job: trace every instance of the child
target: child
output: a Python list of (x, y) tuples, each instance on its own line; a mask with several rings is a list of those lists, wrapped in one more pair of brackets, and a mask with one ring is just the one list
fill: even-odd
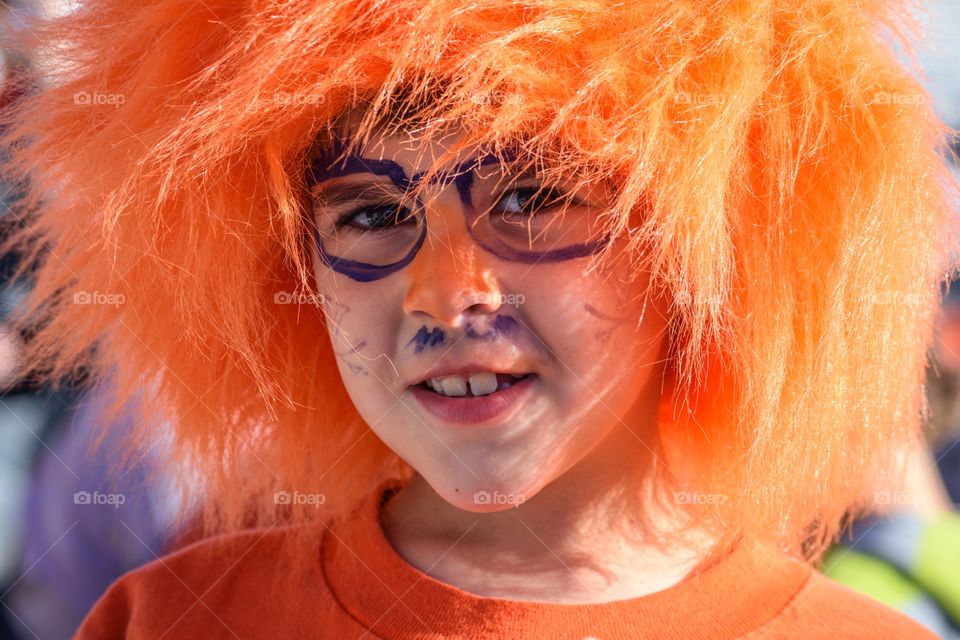
[(448, 2), (86, 0), (68, 18), (33, 29), (53, 76), (7, 117), (15, 176), (31, 178), (18, 246), (34, 258), (37, 285), (22, 317), (35, 325), (27, 363), (32, 374), (60, 378), (82, 366), (108, 380), (118, 408), (138, 390), (149, 390), (127, 462), (134, 462), (162, 423), (174, 425), (164, 474), (179, 473), (186, 497), (201, 503), (208, 538), (126, 575), (110, 588), (81, 625), (77, 638), (779, 638), (932, 637), (909, 619), (818, 575), (810, 569), (862, 497), (896, 479), (897, 450), (916, 439), (923, 409), (920, 382), (951, 223), (948, 172), (937, 153), (947, 132), (883, 39), (906, 18), (903, 3), (842, 1)]

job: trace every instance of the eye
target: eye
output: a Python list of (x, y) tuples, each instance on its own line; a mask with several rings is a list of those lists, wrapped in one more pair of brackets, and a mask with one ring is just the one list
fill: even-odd
[(415, 218), (412, 212), (406, 207), (400, 207), (395, 204), (375, 204), (356, 208), (340, 217), (335, 223), (335, 227), (338, 231), (342, 230), (355, 233), (374, 233), (388, 231), (402, 225), (415, 222)]
[(518, 187), (509, 191), (502, 196), (498, 203), (499, 210), (506, 214), (513, 215), (523, 215), (527, 217), (537, 217), (562, 205), (570, 199), (563, 191), (551, 188), (547, 189), (539, 186)]

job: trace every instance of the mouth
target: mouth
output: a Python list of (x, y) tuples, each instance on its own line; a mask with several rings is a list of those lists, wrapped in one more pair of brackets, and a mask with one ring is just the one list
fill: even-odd
[(469, 424), (488, 423), (497, 419), (502, 424), (508, 416), (507, 411), (519, 405), (535, 388), (539, 377), (533, 373), (518, 374), (483, 372), (468, 374), (449, 375), (431, 378), (411, 386), (411, 393), (421, 407), (434, 416), (447, 422)]
[(426, 379), (412, 386), (447, 398), (470, 398), (481, 397), (501, 392), (535, 375), (531, 373), (519, 374), (484, 372), (479, 372), (470, 374), (438, 376)]

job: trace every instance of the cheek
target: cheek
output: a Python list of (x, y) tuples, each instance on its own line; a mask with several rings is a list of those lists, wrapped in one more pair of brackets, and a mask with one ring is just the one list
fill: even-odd
[(648, 378), (651, 365), (660, 359), (665, 326), (662, 306), (655, 299), (648, 299), (646, 278), (626, 281), (623, 273), (598, 270), (586, 275), (582, 265), (570, 263), (546, 270), (528, 284), (524, 311), (555, 360), (556, 383), (562, 385), (564, 397), (582, 401), (587, 396), (607, 395), (623, 389), (624, 395), (631, 395)]
[(379, 287), (375, 284), (335, 282), (318, 278), (318, 292), (322, 297), (326, 328), (343, 383), (359, 412), (365, 417), (378, 412), (396, 399), (389, 392), (395, 381), (392, 340), (396, 333), (397, 317), (389, 312), (388, 291), (370, 291)]
[(555, 268), (528, 281), (525, 297), (525, 310), (537, 323), (542, 335), (551, 337), (549, 347), (554, 350), (580, 350), (604, 353), (631, 348), (638, 338), (642, 338), (649, 332), (645, 330), (653, 324), (654, 316), (660, 316), (647, 299), (645, 279), (630, 283), (621, 281), (616, 275), (598, 271), (586, 275), (578, 264), (569, 268)]

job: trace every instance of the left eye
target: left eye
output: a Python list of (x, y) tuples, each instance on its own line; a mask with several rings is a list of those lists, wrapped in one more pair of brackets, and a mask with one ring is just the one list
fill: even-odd
[(504, 195), (498, 202), (499, 208), (502, 212), (510, 214), (525, 214), (529, 216), (537, 216), (562, 204), (565, 199), (565, 194), (555, 189), (545, 189), (537, 187), (526, 187), (512, 190)]

